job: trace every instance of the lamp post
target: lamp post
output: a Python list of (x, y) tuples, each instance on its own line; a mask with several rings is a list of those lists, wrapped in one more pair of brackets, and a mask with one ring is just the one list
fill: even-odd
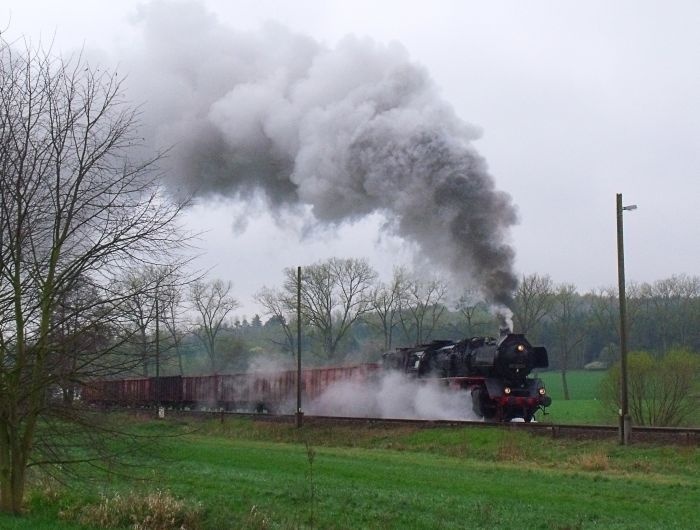
[(623, 223), (623, 211), (636, 209), (637, 205), (622, 206), (622, 194), (617, 194), (616, 198), (617, 212), (617, 234), (618, 268), (619, 301), (620, 313), (620, 342), (621, 364), (620, 403), (619, 417), (620, 425), (620, 445), (629, 445), (630, 429), (630, 424), (628, 400), (627, 369), (627, 325), (624, 260)]

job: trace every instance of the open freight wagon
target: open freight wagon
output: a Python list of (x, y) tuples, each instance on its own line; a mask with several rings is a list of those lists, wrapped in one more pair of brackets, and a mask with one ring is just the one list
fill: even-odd
[[(258, 372), (196, 376), (176, 376), (103, 380), (97, 380), (85, 385), (82, 392), (83, 401), (92, 405), (108, 407), (112, 406), (143, 407), (161, 406), (173, 408), (206, 409), (286, 413), (296, 412), (297, 373), (294, 369), (275, 372)], [(336, 382), (364, 382), (377, 375), (381, 368), (379, 364), (368, 363), (351, 366), (314, 368), (302, 370), (301, 377), (303, 403), (307, 404), (318, 397)]]

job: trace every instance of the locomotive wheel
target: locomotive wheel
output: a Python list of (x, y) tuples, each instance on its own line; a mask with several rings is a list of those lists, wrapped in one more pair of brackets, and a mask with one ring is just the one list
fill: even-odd
[(493, 420), (497, 414), (496, 406), (491, 401), (485, 387), (476, 387), (471, 390), (473, 409), (476, 415), (487, 420)]
[(481, 405), (481, 389), (477, 387), (473, 387), (471, 391), (472, 405), (473, 411), (476, 416), (480, 417), (484, 416)]

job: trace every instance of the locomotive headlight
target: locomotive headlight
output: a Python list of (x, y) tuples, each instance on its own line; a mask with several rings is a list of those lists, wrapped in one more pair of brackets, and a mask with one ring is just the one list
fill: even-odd
[(546, 389), (544, 387), (540, 387), (538, 391), (540, 395), (544, 396), (546, 393)]
[(504, 394), (509, 395), (511, 394), (511, 388), (509, 387), (505, 387), (504, 390)]
[(525, 351), (525, 346), (523, 344), (519, 344), (516, 346), (516, 350), (521, 353)]

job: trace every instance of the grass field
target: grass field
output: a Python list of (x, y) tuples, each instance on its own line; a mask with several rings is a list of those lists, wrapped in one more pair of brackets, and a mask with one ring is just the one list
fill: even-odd
[[(600, 382), (607, 373), (604, 371), (573, 370), (567, 372), (567, 381), (571, 400), (590, 400), (598, 398)], [(561, 371), (547, 371), (538, 375), (545, 383), (549, 394), (553, 399), (560, 400), (564, 399)]]
[[(617, 425), (618, 418), (615, 412), (603, 406), (599, 399), (599, 389), (601, 381), (606, 375), (606, 371), (596, 371), (577, 370), (567, 372), (567, 380), (569, 389), (570, 399), (565, 401), (562, 385), (561, 373), (557, 371), (544, 372), (538, 375), (544, 382), (548, 393), (552, 397), (553, 402), (546, 415), (539, 414), (537, 418), (540, 422), (579, 424), (602, 424)], [(692, 426), (700, 426), (700, 407), (686, 421), (683, 425)]]
[[(590, 442), (555, 440), (487, 427), (467, 429), (447, 428), (420, 430), (413, 427), (343, 426), (306, 426), (299, 430), (290, 425), (239, 420), (192, 423), (168, 420), (143, 422), (135, 426), (141, 434), (149, 436), (148, 454), (138, 461), (140, 481), (117, 476), (98, 488), (84, 479), (72, 482), (72, 489), (35, 484), (27, 518), (15, 519), (0, 516), (0, 529), (80, 529), (96, 527), (77, 524), (81, 513), (89, 513), (100, 500), (100, 492), (112, 499), (115, 492), (136, 492), (132, 499), (144, 498), (149, 491), (165, 490), (175, 499), (183, 499), (197, 514), (197, 529), (253, 528), (531, 528), (554, 529), (603, 528), (700, 528), (697, 500), (700, 494), (700, 455), (696, 448), (620, 447), (614, 442)], [(59, 512), (70, 515), (72, 519), (59, 518)]]
[(565, 401), (564, 396), (561, 372), (557, 371), (544, 372), (538, 375), (544, 381), (548, 394), (552, 397), (553, 403), (546, 416), (538, 415), (538, 421), (542, 422), (580, 424), (616, 424), (617, 418), (613, 412), (604, 408), (598, 398), (600, 382), (605, 375), (605, 371), (596, 371), (576, 370), (567, 372), (567, 377), (570, 399)]

